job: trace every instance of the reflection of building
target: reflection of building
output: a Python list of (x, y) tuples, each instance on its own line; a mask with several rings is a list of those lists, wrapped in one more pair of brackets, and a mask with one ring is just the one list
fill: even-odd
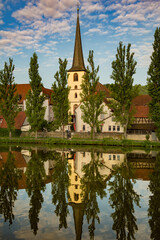
[(142, 150), (135, 150), (127, 154), (127, 160), (132, 163), (133, 168), (135, 169), (134, 174), (135, 174), (135, 178), (138, 179), (149, 180), (150, 178), (150, 174), (154, 171), (155, 165), (155, 163), (157, 152), (151, 151), (148, 153)]

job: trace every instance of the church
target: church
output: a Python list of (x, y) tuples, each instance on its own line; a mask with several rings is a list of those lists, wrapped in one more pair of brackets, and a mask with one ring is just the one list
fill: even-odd
[[(80, 94), (82, 91), (81, 86), (84, 75), (86, 71), (83, 55), (83, 50), (82, 46), (80, 26), (79, 13), (79, 8), (77, 8), (77, 17), (75, 37), (73, 57), (72, 66), (68, 71), (68, 85), (70, 88), (69, 96), (70, 108), (71, 113), (74, 132), (85, 133), (91, 130), (89, 125), (83, 122), (82, 117), (82, 112), (80, 107), (82, 103), (81, 100)], [(149, 103), (151, 100), (150, 96), (146, 95), (142, 95), (137, 97), (133, 100), (132, 109), (133, 107), (137, 110), (134, 115), (135, 120), (131, 127), (127, 132), (127, 138), (137, 140), (145, 140), (146, 135), (149, 134), (150, 136), (150, 140), (156, 140), (154, 123), (149, 119)], [(102, 114), (99, 116), (100, 120), (103, 120), (103, 124), (101, 125), (100, 132), (108, 134), (109, 137), (117, 134), (122, 135), (124, 131), (120, 123), (115, 122), (112, 109), (110, 109), (108, 100), (111, 100), (111, 93), (102, 83), (98, 83), (96, 88), (97, 92), (99, 91), (103, 91), (105, 96), (103, 104), (105, 114)], [(24, 131), (29, 131), (30, 127), (25, 114), (26, 104), (26, 97), (27, 93), (30, 88), (30, 84), (17, 84), (17, 92), (19, 96), (19, 106), (21, 110), (15, 119), (15, 128)], [(44, 119), (49, 122), (54, 119), (52, 108), (52, 103), (51, 98), (52, 90), (43, 87), (42, 91), (46, 97), (44, 104), (46, 110)], [(6, 120), (0, 115), (0, 128), (7, 128)], [(69, 125), (65, 127), (68, 129)]]

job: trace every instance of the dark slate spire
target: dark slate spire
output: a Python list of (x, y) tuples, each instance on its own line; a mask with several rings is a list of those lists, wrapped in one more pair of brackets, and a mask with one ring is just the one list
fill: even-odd
[(70, 70), (68, 71), (85, 71), (85, 67), (84, 63), (82, 47), (81, 38), (80, 28), (79, 19), (79, 8), (77, 8), (77, 18), (76, 33), (75, 40), (74, 53), (72, 66)]

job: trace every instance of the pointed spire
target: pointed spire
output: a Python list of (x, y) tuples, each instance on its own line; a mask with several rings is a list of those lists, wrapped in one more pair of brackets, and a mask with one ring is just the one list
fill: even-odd
[(84, 63), (82, 47), (81, 38), (80, 28), (79, 17), (79, 7), (77, 7), (77, 17), (76, 34), (75, 39), (74, 52), (73, 61), (71, 69), (68, 71), (85, 71), (85, 67)]

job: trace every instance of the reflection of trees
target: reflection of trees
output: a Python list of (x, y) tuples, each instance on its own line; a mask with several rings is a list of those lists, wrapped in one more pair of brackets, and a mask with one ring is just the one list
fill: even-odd
[(10, 152), (9, 151), (7, 160), (4, 164), (2, 168), (1, 170), (0, 168), (0, 186), (1, 184), (0, 191), (0, 213), (4, 215), (4, 216), (5, 223), (8, 219), (10, 225), (11, 223), (12, 225), (14, 218), (13, 209), (15, 200), (17, 199), (18, 183), (18, 181), (21, 177), (21, 171), (16, 168), (15, 165), (15, 160), (13, 154)]
[(46, 176), (44, 166), (44, 162), (39, 154), (38, 154), (34, 152), (33, 151), (32, 156), (27, 166), (26, 175), (26, 180), (27, 190), (26, 188), (29, 197), (31, 197), (30, 201), (30, 205), (31, 207), (29, 211), (29, 216), (31, 228), (36, 236), (37, 233), (39, 219), (38, 217), (40, 210), (42, 206), (43, 200), (43, 196), (41, 192), (45, 190), (45, 183), (44, 181)]
[(104, 176), (100, 174), (99, 170), (102, 168), (102, 165), (97, 154), (92, 151), (91, 154), (91, 162), (83, 166), (83, 170), (84, 174), (82, 179), (81, 180), (82, 186), (81, 184), (84, 207), (84, 214), (86, 215), (89, 226), (88, 226), (90, 237), (90, 238), (94, 238), (95, 223), (96, 219), (99, 224), (100, 220), (98, 215), (100, 212), (97, 200), (97, 196), (99, 196), (102, 200), (106, 195), (106, 193), (104, 189), (105, 189), (106, 185), (104, 182)]
[(66, 219), (69, 212), (68, 207), (67, 198), (68, 200), (69, 196), (68, 188), (70, 184), (69, 178), (70, 170), (70, 166), (69, 166), (67, 158), (65, 156), (64, 152), (61, 153), (55, 152), (54, 157), (54, 162), (55, 160), (54, 167), (53, 177), (52, 190), (52, 197), (53, 195), (52, 201), (53, 203), (56, 207), (55, 212), (58, 217), (59, 215), (59, 229), (63, 228), (61, 227), (67, 228), (67, 221)]
[(115, 211), (111, 215), (114, 221), (112, 229), (116, 231), (117, 237), (117, 239), (125, 240), (126, 239), (135, 239), (134, 235), (138, 228), (136, 223), (136, 219), (134, 215), (134, 202), (137, 206), (141, 207), (139, 205), (139, 201), (140, 199), (138, 194), (134, 191), (133, 184), (135, 182), (133, 174), (133, 169), (130, 164), (125, 161), (125, 162), (120, 165), (122, 166), (116, 166), (113, 173), (113, 178), (108, 182), (109, 187), (110, 197), (109, 201), (111, 206)]
[(155, 239), (156, 240), (160, 239), (160, 153), (158, 153), (155, 166), (155, 169), (150, 178), (150, 181), (149, 188), (152, 194), (150, 197), (149, 203), (149, 207), (148, 214), (150, 218), (149, 221), (150, 226), (151, 230), (151, 239)]

